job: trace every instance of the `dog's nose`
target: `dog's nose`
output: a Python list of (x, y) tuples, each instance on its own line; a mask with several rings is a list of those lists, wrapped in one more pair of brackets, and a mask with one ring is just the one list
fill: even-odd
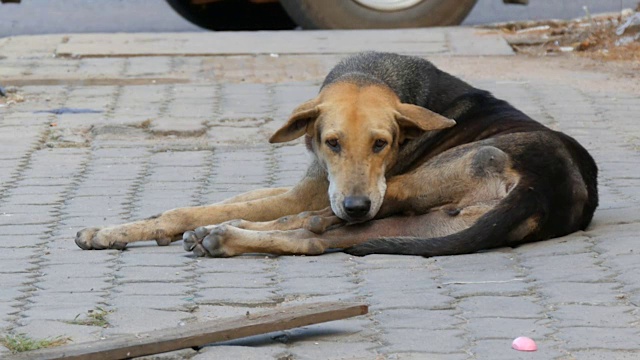
[(369, 198), (364, 196), (351, 196), (344, 199), (343, 206), (345, 211), (349, 217), (356, 219), (361, 218), (368, 214), (371, 207), (371, 202)]

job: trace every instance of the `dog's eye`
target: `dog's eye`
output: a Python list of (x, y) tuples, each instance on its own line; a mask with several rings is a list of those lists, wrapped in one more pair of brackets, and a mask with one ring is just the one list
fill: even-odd
[(388, 144), (387, 141), (386, 141), (382, 139), (377, 139), (379, 140), (376, 140), (373, 147), (373, 151), (376, 153), (377, 153), (383, 150), (386, 146)]
[(340, 151), (340, 145), (337, 139), (329, 139), (325, 141), (326, 145), (333, 151), (336, 152)]

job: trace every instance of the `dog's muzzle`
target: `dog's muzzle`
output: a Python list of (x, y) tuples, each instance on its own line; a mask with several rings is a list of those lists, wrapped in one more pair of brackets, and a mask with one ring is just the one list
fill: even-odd
[(368, 197), (364, 196), (349, 196), (344, 199), (343, 203), (343, 207), (346, 214), (352, 221), (362, 220), (367, 217), (371, 208), (371, 201)]

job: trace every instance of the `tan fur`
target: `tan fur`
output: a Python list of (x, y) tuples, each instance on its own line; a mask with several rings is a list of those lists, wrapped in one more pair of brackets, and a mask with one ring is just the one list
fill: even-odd
[[(392, 236), (400, 229), (405, 233), (423, 237), (448, 235), (471, 226), (477, 219), (495, 206), (519, 180), (517, 173), (512, 170), (508, 159), (500, 150), (490, 147), (461, 146), (454, 152), (445, 152), (430, 159), (416, 170), (398, 176), (389, 176), (389, 171), (397, 163), (400, 146), (403, 142), (424, 132), (453, 126), (455, 122), (422, 107), (401, 103), (396, 95), (386, 87), (371, 85), (362, 87), (340, 82), (326, 87), (319, 95), (296, 108), (286, 124), (271, 137), (270, 142), (285, 142), (307, 135), (316, 159), (304, 179), (291, 189), (262, 189), (247, 193), (213, 205), (169, 210), (156, 217), (117, 226), (85, 229), (78, 233), (76, 243), (84, 249), (123, 248), (129, 242), (155, 239), (159, 245), (166, 245), (180, 238), (184, 232), (204, 226), (195, 232), (207, 235), (195, 238), (193, 231), (185, 233), (185, 247), (200, 255), (230, 256), (251, 252), (261, 252), (277, 254), (319, 254), (331, 248), (344, 248), (361, 243), (373, 237)], [(348, 221), (342, 204), (346, 196), (361, 196), (371, 198), (371, 208), (365, 218)], [(494, 152), (499, 161), (485, 173), (473, 173), (482, 159), (482, 152)], [(327, 145), (329, 139), (340, 145), (339, 154)], [(377, 140), (387, 144), (379, 151), (373, 150)], [(389, 214), (416, 216), (385, 217)]]

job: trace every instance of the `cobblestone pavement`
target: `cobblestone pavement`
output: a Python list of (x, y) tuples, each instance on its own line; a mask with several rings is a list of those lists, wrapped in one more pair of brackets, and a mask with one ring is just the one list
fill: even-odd
[[(24, 333), (33, 338), (64, 336), (80, 342), (258, 311), (268, 308), (329, 300), (362, 300), (372, 305), (367, 316), (244, 339), (202, 349), (170, 353), (154, 358), (237, 359), (632, 359), (640, 358), (640, 241), (640, 171), (640, 101), (635, 80), (581, 67), (577, 60), (460, 54), (450, 49), (465, 48), (455, 36), (440, 37), (441, 44), (420, 52), (443, 68), (506, 99), (549, 126), (570, 133), (592, 152), (599, 164), (601, 203), (589, 230), (549, 241), (470, 255), (430, 258), (375, 255), (359, 258), (337, 253), (314, 257), (245, 256), (228, 259), (197, 259), (184, 252), (180, 243), (158, 248), (153, 241), (132, 246), (125, 251), (80, 251), (73, 242), (74, 233), (85, 226), (117, 223), (148, 216), (176, 206), (208, 204), (256, 187), (292, 185), (302, 176), (309, 157), (301, 144), (269, 146), (265, 140), (297, 104), (313, 96), (326, 72), (342, 54), (257, 54), (214, 56), (178, 56), (160, 51), (153, 56), (64, 58), (51, 56), (59, 44), (73, 44), (73, 37), (50, 36), (0, 39), (0, 82), (18, 90), (0, 110), (0, 333)], [(511, 341), (518, 336), (534, 337), (540, 349), (534, 353), (520, 353), (510, 348)], [(54, 114), (40, 111), (66, 107), (93, 109), (98, 113)], [(93, 43), (109, 49), (108, 37), (95, 36)], [(442, 34), (437, 30), (423, 30), (426, 36)], [(405, 52), (416, 52), (408, 43)], [(0, 358), (9, 351), (0, 347)]]

